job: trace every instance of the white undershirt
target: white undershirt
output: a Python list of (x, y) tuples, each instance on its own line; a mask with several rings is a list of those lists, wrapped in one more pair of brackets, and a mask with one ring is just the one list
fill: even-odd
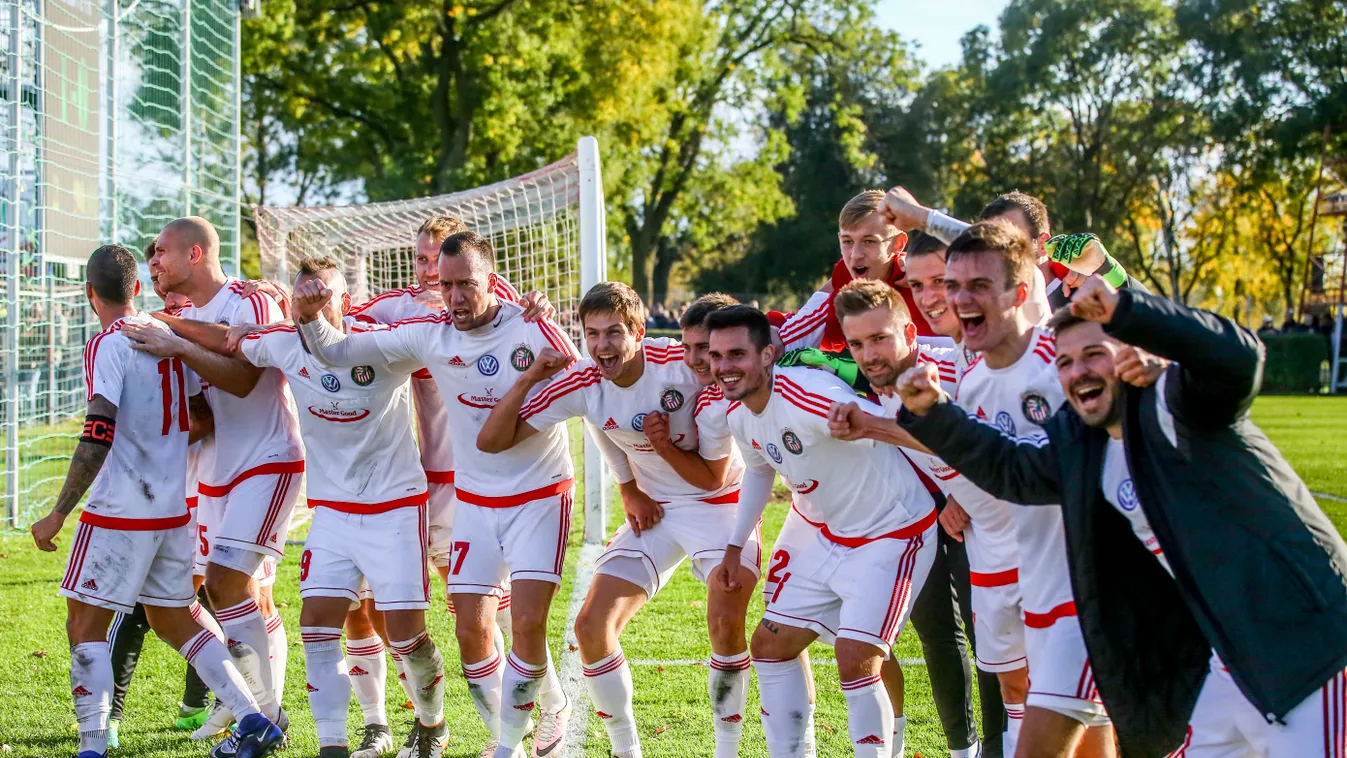
[(1104, 496), (1129, 522), (1134, 533), (1147, 549), (1155, 555), (1167, 572), (1172, 575), (1172, 571), (1163, 553), (1153, 530), (1140, 506), (1126, 458), (1123, 441), (1110, 437), (1105, 456), (1101, 485)]

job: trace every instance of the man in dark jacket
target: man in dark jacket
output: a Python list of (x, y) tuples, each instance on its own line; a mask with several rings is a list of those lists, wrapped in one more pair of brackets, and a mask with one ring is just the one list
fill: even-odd
[[(1043, 424), (1047, 436), (1015, 439), (971, 417), (940, 394), (938, 381), (914, 368), (898, 382), (905, 404), (899, 423), (980, 487), (1024, 506), (1062, 503), (1074, 598), (1099, 691), (1112, 718), (1124, 756), (1158, 757), (1181, 748), (1186, 758), (1210, 755), (1280, 758), (1344, 755), (1347, 724), (1347, 583), (1347, 547), (1301, 480), (1247, 414), (1261, 383), (1264, 349), (1253, 334), (1226, 319), (1142, 293), (1119, 291), (1094, 277), (1077, 294), (1070, 309), (1054, 317), (1057, 368), (1069, 402)], [(1153, 389), (1124, 386), (1115, 375), (1112, 358), (1126, 343), (1175, 362)]]

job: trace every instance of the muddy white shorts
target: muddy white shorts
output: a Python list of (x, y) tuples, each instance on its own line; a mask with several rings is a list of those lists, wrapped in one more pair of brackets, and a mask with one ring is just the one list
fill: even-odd
[(1110, 721), (1095, 685), (1078, 619), (1074, 613), (1074, 604), (1068, 603), (1056, 610), (1043, 614), (1029, 614), (1026, 618), (1025, 640), (1029, 666), (1029, 690), (1026, 705), (1050, 710), (1074, 719), (1089, 727), (1110, 725)]
[(60, 586), (59, 594), (86, 604), (131, 614), (136, 603), (164, 607), (189, 607), (196, 598), (192, 577), (193, 536), (187, 523), (170, 529), (142, 530), (113, 529), (80, 522), (76, 528), (66, 571)]
[(360, 602), (362, 585), (367, 587), (379, 611), (425, 609), (429, 607), (429, 572), (426, 556), (426, 510), (424, 506), (409, 506), (372, 514), (349, 513), (326, 507), (315, 508), (300, 564), (300, 597), (341, 597), (350, 600), (353, 608)]
[[(194, 546), (192, 571), (194, 575), (204, 577), (207, 563), (211, 562), (211, 551), (214, 534), (219, 531), (222, 515), (223, 499), (199, 498), (199, 504), (191, 510)], [(267, 554), (235, 548), (226, 548), (225, 553), (231, 553), (229, 561), (215, 561), (235, 570), (246, 571), (251, 567), (251, 574), (261, 588), (273, 585), (276, 579), (276, 559)]]
[(763, 617), (788, 626), (810, 629), (824, 642), (833, 645), (838, 637), (857, 640), (879, 647), (885, 656), (898, 637), (934, 561), (937, 546), (935, 511), (895, 536), (871, 540), (851, 547), (830, 540), (818, 529), (807, 543), (777, 560), (778, 549), (774, 549), (771, 570), (776, 585)]
[[(698, 501), (683, 501), (664, 504), (664, 517), (655, 525), (638, 536), (625, 523), (609, 542), (597, 563), (596, 572), (623, 579), (643, 588), (648, 598), (653, 597), (669, 580), (685, 558), (690, 558), (693, 575), (705, 584), (712, 570), (722, 562), (726, 545), (735, 525), (737, 504), (711, 504)], [(760, 576), (761, 554), (760, 528), (755, 530), (743, 548), (739, 562), (756, 577)]]
[(518, 505), (495, 507), (475, 505), (461, 499), (457, 502), (453, 528), (452, 554), (449, 563), (448, 592), (500, 596), (506, 593), (506, 581), (535, 580), (560, 584), (571, 523), (573, 489), (560, 494), (547, 496)]
[[(209, 536), (212, 552), (209, 561), (250, 574), (256, 569), (256, 561), (239, 553), (252, 552), (279, 561), (282, 556), (291, 517), (299, 492), (303, 474), (301, 468), (296, 472), (244, 474), (226, 486), (199, 485), (200, 508), (205, 508), (210, 515)], [(218, 547), (227, 547), (227, 551), (221, 552)]]
[(765, 602), (769, 602), (776, 593), (779, 578), (783, 573), (791, 555), (800, 553), (806, 544), (810, 544), (817, 534), (819, 530), (803, 518), (792, 506), (788, 511), (782, 527), (773, 545), (767, 562), (768, 570), (764, 581), (763, 596)]
[(971, 572), (970, 602), (974, 617), (976, 663), (979, 669), (990, 672), (1012, 671), (1028, 666), (1025, 642), (1025, 627), (1022, 615), (1021, 597), (1017, 569), (994, 574)]

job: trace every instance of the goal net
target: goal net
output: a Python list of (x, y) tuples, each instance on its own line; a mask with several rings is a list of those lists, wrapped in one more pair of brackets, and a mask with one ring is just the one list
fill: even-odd
[[(470, 229), (488, 238), (497, 253), (497, 270), (520, 292), (543, 291), (557, 309), (556, 320), (583, 351), (582, 333), (576, 314), (581, 295), (606, 276), (604, 211), (597, 142), (591, 136), (580, 139), (576, 152), (542, 169), (494, 184), (445, 195), (399, 201), (340, 206), (298, 207), (255, 206), (254, 211), (264, 277), (281, 282), (291, 283), (300, 259), (317, 255), (330, 255), (342, 262), (354, 302), (362, 302), (381, 292), (415, 284), (414, 260), (417, 229), (430, 216), (446, 215), (460, 218)], [(586, 519), (585, 536), (591, 542), (604, 540), (605, 498), (601, 458), (586, 428), (580, 445), (581, 425), (573, 429), (572, 449), (582, 461)]]

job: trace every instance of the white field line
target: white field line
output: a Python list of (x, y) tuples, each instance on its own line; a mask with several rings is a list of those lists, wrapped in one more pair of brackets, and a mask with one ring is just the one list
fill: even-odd
[(575, 580), (569, 603), (561, 659), (557, 672), (564, 690), (572, 698), (572, 710), (567, 729), (566, 756), (584, 757), (590, 706), (587, 690), (583, 681), (583, 667), (578, 652), (578, 644), (574, 631), (576, 620), (586, 597), (595, 573), (595, 565), (603, 550), (603, 544), (584, 544), (581, 549), (575, 570)]
[[(694, 666), (705, 667), (709, 664), (709, 660), (679, 659), (660, 660), (656, 659), (639, 659), (628, 661), (631, 666), (664, 667), (690, 667)], [(906, 667), (922, 667), (926, 665), (924, 660), (920, 658), (904, 658), (899, 660), (900, 665)], [(835, 659), (811, 659), (811, 666), (833, 667), (837, 665)]]
[(1313, 491), (1312, 494), (1316, 497), (1330, 500), (1338, 502), (1347, 502), (1347, 498), (1331, 494)]

